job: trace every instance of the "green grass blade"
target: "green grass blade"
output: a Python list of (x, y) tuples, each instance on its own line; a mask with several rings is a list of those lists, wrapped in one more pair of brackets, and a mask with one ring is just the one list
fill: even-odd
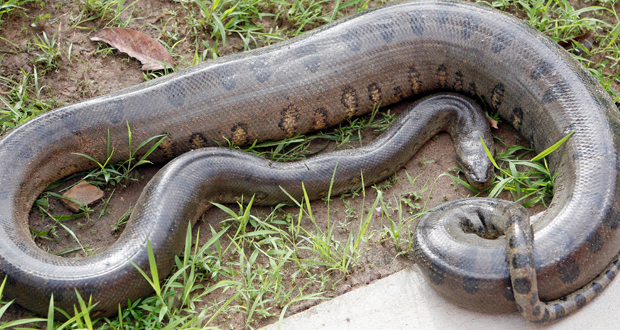
[(50, 297), (49, 308), (48, 306), (47, 325), (47, 330), (54, 330), (54, 320), (55, 312), (54, 305), (53, 292)]
[(150, 269), (152, 278), (152, 282), (154, 285), (154, 289), (157, 295), (161, 297), (161, 289), (158, 271), (155, 256), (149, 239), (147, 236), (147, 242), (148, 256)]
[(488, 148), (487, 147), (482, 137), (480, 135), (480, 139), (483, 147), (488, 157), (491, 161), (495, 168), (500, 169), (500, 168), (495, 161), (495, 160), (492, 154)]
[(554, 151), (567, 141), (575, 132), (576, 131), (573, 131), (560, 140), (553, 145), (546, 149), (542, 152), (530, 160), (532, 161), (536, 161), (541, 159), (545, 157)]

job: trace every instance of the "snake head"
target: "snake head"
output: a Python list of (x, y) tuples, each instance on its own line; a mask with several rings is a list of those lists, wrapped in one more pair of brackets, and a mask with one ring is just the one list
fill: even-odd
[[(493, 164), (486, 152), (479, 137), (475, 138), (465, 138), (463, 137), (456, 142), (456, 159), (461, 168), (464, 172), (466, 178), (470, 185), (479, 190), (485, 190), (492, 182), (494, 177)], [(483, 134), (483, 139), (487, 145), (487, 150), (494, 150), (492, 143), (491, 137), (485, 138)]]
[(470, 159), (465, 161), (459, 162), (463, 170), (467, 180), (470, 185), (479, 190), (483, 190), (487, 188), (492, 183), (494, 176), (493, 165), (489, 158), (484, 153), (484, 156), (476, 157), (476, 159)]

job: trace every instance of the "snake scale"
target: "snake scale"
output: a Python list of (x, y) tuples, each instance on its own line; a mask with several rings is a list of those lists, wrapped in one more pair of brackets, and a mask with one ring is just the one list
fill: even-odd
[[(261, 178), (255, 174), (273, 165), (234, 151), (211, 148), (194, 151), (166, 166), (191, 168), (190, 163), (217, 152), (209, 166), (196, 169), (189, 177), (166, 171), (157, 175), (157, 181), (176, 182), (177, 187), (196, 186), (203, 191), (208, 183), (196, 183), (195, 172), (208, 176), (217, 189), (206, 196), (181, 188), (173, 198), (140, 204), (119, 240), (110, 248), (95, 256), (71, 259), (52, 256), (42, 251), (32, 242), (27, 223), (28, 213), (37, 195), (57, 179), (94, 166), (75, 152), (105, 160), (107, 130), (114, 136), (115, 162), (128, 157), (126, 123), (130, 124), (135, 142), (161, 133), (169, 136), (153, 155), (153, 161), (166, 161), (192, 149), (213, 146), (228, 140), (239, 146), (253, 141), (280, 139), (327, 126), (370, 111), (377, 102), (385, 106), (413, 95), (423, 96), (439, 90), (480, 97), (541, 151), (572, 131), (576, 132), (560, 150), (548, 157), (551, 169), (561, 172), (550, 208), (533, 224), (534, 242), (533, 256), (541, 299), (555, 299), (579, 289), (599, 274), (619, 251), (620, 220), (618, 198), (618, 110), (597, 81), (576, 61), (546, 37), (515, 18), (482, 6), (450, 1), (421, 1), (400, 3), (354, 15), (285, 42), (236, 55), (219, 58), (137, 86), (58, 109), (34, 119), (13, 130), (0, 141), (0, 205), (0, 275), (8, 278), (4, 293), (26, 308), (45, 315), (51, 294), (57, 306), (69, 311), (76, 302), (75, 290), (100, 302), (94, 314), (109, 315), (117, 311), (118, 305), (148, 294), (150, 288), (128, 260), (147, 270), (146, 236), (154, 247), (161, 276), (168, 274), (185, 233), (188, 219), (195, 219), (209, 201), (231, 202), (237, 193), (252, 191), (258, 202), (267, 203), (276, 199), (274, 190), (261, 190), (268, 183), (299, 189), (301, 179), (314, 198), (323, 195), (338, 159), (327, 156), (317, 158), (311, 166), (292, 165), (291, 172), (306, 170), (315, 174), (296, 176), (284, 173)], [(489, 240), (472, 234), (455, 250), (452, 245), (423, 245), (418, 237), (415, 256), (435, 290), (464, 307), (494, 312), (514, 310), (504, 237)], [(401, 160), (382, 165), (373, 163), (376, 154), (350, 151), (351, 156), (373, 165), (363, 171), (364, 176), (380, 178), (397, 169)], [(341, 164), (338, 171), (348, 185), (359, 184), (360, 166)], [(139, 201), (145, 201), (163, 191), (157, 184), (148, 184)], [(223, 166), (248, 170), (244, 173), (220, 175)], [(483, 223), (485, 211), (473, 211)], [(330, 170), (313, 171), (317, 167)]]

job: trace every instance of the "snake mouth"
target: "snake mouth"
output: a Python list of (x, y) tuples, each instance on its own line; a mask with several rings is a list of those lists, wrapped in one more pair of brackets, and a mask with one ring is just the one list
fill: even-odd
[(492, 184), (494, 177), (493, 167), (486, 167), (486, 168), (479, 166), (470, 166), (465, 168), (464, 169), (465, 175), (469, 184), (476, 189), (481, 191), (486, 189)]

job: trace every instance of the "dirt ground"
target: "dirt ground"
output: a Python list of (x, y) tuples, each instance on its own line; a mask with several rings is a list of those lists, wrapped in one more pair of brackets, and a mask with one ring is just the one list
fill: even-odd
[[(9, 16), (3, 26), (2, 36), (23, 49), (28, 49), (33, 34), (40, 34), (45, 31), (48, 36), (55, 36), (66, 50), (71, 44), (71, 59), (66, 53), (61, 56), (59, 67), (45, 74), (40, 84), (48, 86), (45, 90), (58, 102), (68, 104), (128, 87), (144, 81), (140, 63), (136, 60), (117, 52), (107, 55), (98, 54), (99, 44), (89, 40), (88, 35), (102, 26), (98, 20), (81, 24), (89, 29), (79, 29), (72, 26), (69, 17), (75, 13), (77, 4), (72, 0), (58, 0), (28, 5), (26, 14)], [(139, 181), (126, 186), (106, 189), (104, 199), (110, 199), (103, 216), (97, 217), (104, 206), (98, 205), (89, 220), (84, 218), (64, 222), (76, 234), (79, 241), (93, 253), (103, 250), (115, 242), (123, 229), (113, 230), (114, 223), (134, 205), (144, 186), (162, 165), (142, 166), (138, 171)], [(391, 199), (413, 193), (406, 175), (406, 171), (412, 177), (420, 175), (415, 187), (418, 191), (426, 181), (430, 187), (436, 178), (456, 166), (453, 144), (448, 134), (442, 133), (426, 143), (422, 149), (390, 181), (391, 187), (385, 191), (385, 199)], [(372, 238), (366, 246), (362, 263), (325, 295), (335, 296), (393, 273), (411, 265), (412, 261), (407, 257), (394, 257), (398, 253), (391, 244), (375, 243)], [(172, 16), (166, 13), (176, 10), (181, 18), (184, 10), (178, 3), (165, 0), (142, 0), (136, 3), (133, 17), (137, 17), (127, 26), (155, 37), (159, 36), (158, 27)], [(438, 182), (432, 193), (429, 206), (433, 206), (445, 201), (473, 195), (473, 193), (444, 175)], [(4, 54), (2, 75), (20, 77), (20, 68), (31, 74), (32, 70), (33, 53), (16, 52)], [(365, 200), (359, 198), (333, 199), (329, 210), (332, 219), (347, 219), (345, 202), (350, 202), (357, 210), (365, 202), (365, 209), (371, 207), (376, 195), (374, 189), (367, 189), (368, 194)], [(64, 230), (58, 230), (55, 239), (36, 238), (36, 242), (42, 249), (53, 253), (76, 248), (76, 242)], [(227, 215), (218, 208), (209, 209), (198, 224), (201, 234), (210, 232), (209, 225), (217, 230)], [(178, 68), (188, 66), (192, 57), (192, 48), (189, 40), (178, 44), (176, 49), (184, 49), (175, 60)], [(510, 127), (501, 124), (499, 129), (492, 132), (508, 144), (519, 144), (522, 140)], [(44, 218), (36, 208), (31, 214), (28, 224), (35, 230), (44, 231), (50, 228), (51, 220)], [(311, 204), (313, 212), (320, 225), (325, 226), (328, 210), (324, 201), (316, 201)], [(230, 36), (226, 47), (220, 49), (220, 56), (243, 50), (241, 39)], [(13, 319), (31, 316), (29, 312), (18, 306), (12, 306), (3, 319)], [(54, 215), (69, 214), (57, 198), (50, 198), (50, 208)], [(298, 312), (318, 302), (312, 301), (294, 305), (287, 314)], [(33, 18), (48, 12), (52, 16), (36, 26), (31, 26)], [(253, 207), (254, 212), (268, 214), (271, 210), (266, 207)], [(385, 224), (378, 220), (372, 223), (371, 230), (378, 230)], [(337, 234), (346, 238), (350, 229), (342, 226)], [(70, 257), (84, 256), (81, 249), (63, 256)], [(173, 27), (177, 33), (183, 33), (183, 20)], [(0, 49), (15, 49), (9, 44), (0, 40)], [(238, 326), (234, 317), (221, 326)], [(404, 109), (401, 104), (389, 107), (397, 113)], [(261, 321), (259, 326), (274, 322), (274, 318)], [(378, 133), (368, 132), (364, 139), (369, 139)], [(200, 245), (210, 238), (201, 235)], [(55, 191), (74, 182), (69, 181)], [(535, 213), (542, 210), (538, 207), (531, 211)]]

